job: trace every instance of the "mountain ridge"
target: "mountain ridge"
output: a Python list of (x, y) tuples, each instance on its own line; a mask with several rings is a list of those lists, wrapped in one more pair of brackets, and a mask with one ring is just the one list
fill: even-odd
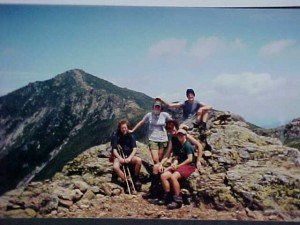
[[(109, 141), (110, 134), (114, 131), (118, 118), (128, 118), (134, 125), (150, 109), (154, 99), (142, 93), (119, 87), (107, 81), (87, 73), (80, 69), (73, 69), (57, 75), (50, 80), (33, 82), (7, 95), (0, 97), (0, 181), (12, 180), (12, 183), (5, 187), (0, 187), (0, 194), (17, 185), (26, 185), (32, 178), (39, 179), (49, 178), (62, 168), (64, 164), (89, 147)], [(282, 139), (283, 143), (289, 144), (289, 136), (293, 139), (292, 146), (299, 147), (299, 141), (300, 135), (297, 126), (288, 126), (283, 132), (281, 127), (277, 129), (264, 129), (251, 124), (250, 129), (261, 135), (280, 138), (284, 132), (289, 135)], [(234, 120), (246, 122), (241, 116), (231, 114)], [(137, 133), (137, 138), (145, 138), (145, 129)], [(178, 116), (177, 111), (169, 110), (170, 114)]]
[[(1, 164), (0, 181), (9, 180), (14, 181), (12, 187), (18, 183), (22, 177), (31, 173), (35, 168), (39, 168), (52, 157), (56, 159), (50, 161), (58, 161), (62, 167), (69, 157), (74, 157), (86, 148), (104, 141), (108, 141), (110, 135), (116, 127), (117, 120), (125, 117), (133, 121), (139, 119), (151, 106), (153, 99), (147, 95), (127, 89), (117, 87), (111, 83), (84, 72), (85, 71), (76, 69), (67, 71), (48, 80), (34, 82), (7, 95), (0, 97), (0, 110), (1, 114), (0, 119), (0, 158)], [(67, 151), (66, 149), (74, 149), (73, 146), (77, 146), (76, 151), (72, 150)], [(55, 172), (47, 173), (46, 177), (48, 177)], [(47, 168), (47, 172), (53, 170), (53, 168)], [(55, 157), (58, 153), (60, 157)]]

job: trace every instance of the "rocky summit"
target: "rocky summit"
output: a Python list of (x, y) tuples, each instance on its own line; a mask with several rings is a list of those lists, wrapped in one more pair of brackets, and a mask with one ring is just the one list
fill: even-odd
[[(116, 181), (112, 181), (112, 164), (109, 159), (110, 153), (110, 143), (98, 145), (89, 148), (67, 163), (60, 172), (56, 173), (52, 178), (37, 182), (30, 182), (26, 187), (15, 189), (4, 194), (0, 198), (0, 217), (9, 218), (109, 218), (180, 219), (213, 220), (248, 220), (271, 221), (300, 221), (300, 154), (298, 149), (286, 146), (277, 138), (260, 135), (254, 132), (249, 124), (237, 117), (221, 111), (213, 111), (208, 122), (207, 141), (202, 161), (202, 169), (193, 173), (189, 179), (182, 183), (181, 191), (184, 197), (184, 204), (180, 209), (169, 210), (164, 206), (152, 205), (140, 195), (149, 189), (149, 172), (147, 165), (151, 164), (150, 156), (147, 147), (144, 143), (138, 143), (138, 154), (143, 160), (143, 167), (140, 177), (143, 183), (142, 191), (134, 195), (126, 194), (122, 186)], [(198, 129), (195, 128), (189, 132), (195, 137), (201, 139)]]

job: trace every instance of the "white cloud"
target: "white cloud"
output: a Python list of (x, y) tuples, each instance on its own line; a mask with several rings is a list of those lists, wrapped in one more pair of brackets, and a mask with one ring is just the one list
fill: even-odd
[(187, 40), (171, 39), (167, 39), (169, 40), (163, 40), (157, 43), (150, 47), (149, 51), (149, 55), (153, 57), (157, 57), (165, 55), (168, 56), (183, 54), (185, 50)]
[(273, 78), (270, 74), (266, 73), (257, 74), (253, 73), (243, 73), (241, 74), (224, 74), (220, 75), (213, 80), (213, 82), (216, 86), (222, 90), (224, 90), (228, 93), (243, 94), (249, 95), (253, 95), (265, 93), (276, 90), (285, 84), (285, 78)]
[(202, 62), (220, 53), (226, 52), (227, 53), (240, 49), (244, 48), (245, 46), (241, 40), (237, 38), (231, 41), (228, 41), (218, 37), (210, 36), (212, 37), (202, 37), (193, 43), (190, 43), (186, 40), (174, 39), (176, 38), (170, 39), (162, 40), (156, 43), (149, 48), (148, 54), (153, 58), (157, 58), (163, 56), (168, 60), (176, 58), (179, 60), (183, 58), (188, 58), (189, 60), (193, 60), (198, 62)]
[(233, 113), (241, 115), (248, 121), (261, 126), (272, 124), (276, 121), (286, 121), (293, 118), (299, 117), (300, 107), (298, 103), (300, 100), (300, 89), (299, 91), (300, 80), (296, 75), (292, 78), (279, 77), (275, 77), (267, 73), (251, 73), (234, 74), (223, 74), (213, 79), (211, 88), (210, 101), (213, 106), (218, 109), (231, 111)]
[(193, 45), (189, 51), (189, 55), (198, 59), (201, 61), (206, 59), (217, 53), (219, 51), (223, 50), (225, 47), (224, 40), (223, 42), (220, 38), (214, 37), (209, 37), (205, 38), (202, 38), (198, 39), (196, 43)]
[(297, 43), (297, 41), (292, 39), (282, 39), (284, 40), (279, 40), (271, 42), (263, 46), (260, 50), (260, 54), (264, 56), (267, 56), (279, 54), (296, 45)]

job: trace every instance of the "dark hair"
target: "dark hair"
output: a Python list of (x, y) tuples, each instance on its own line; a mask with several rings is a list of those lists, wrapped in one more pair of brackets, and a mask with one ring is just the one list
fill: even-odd
[(121, 130), (121, 126), (124, 124), (126, 124), (129, 130), (130, 123), (129, 125), (129, 121), (125, 119), (121, 119), (118, 123), (118, 129), (119, 133)]
[(195, 93), (193, 89), (187, 89), (186, 92), (186, 96), (190, 95), (188, 94), (193, 94), (195, 97)]
[(179, 123), (175, 120), (171, 119), (171, 120), (166, 121), (166, 126), (167, 128), (168, 124), (173, 124), (177, 131), (179, 127)]

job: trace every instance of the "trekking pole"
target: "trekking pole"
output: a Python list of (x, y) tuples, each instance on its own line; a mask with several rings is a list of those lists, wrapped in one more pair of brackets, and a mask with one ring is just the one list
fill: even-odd
[[(125, 178), (125, 180), (127, 187), (128, 192), (131, 196), (131, 192), (127, 177), (125, 167), (125, 162), (123, 166), (122, 164), (122, 168)], [(121, 157), (125, 160), (126, 159), (122, 156), (124, 156), (122, 149), (120, 145), (117, 146), (118, 150), (118, 151)]]
[[(129, 169), (128, 165), (124, 164), (125, 170), (127, 170), (128, 176), (129, 176), (128, 178), (130, 182), (134, 193), (136, 193), (136, 191), (134, 183), (132, 178), (131, 173)], [(118, 145), (121, 155), (122, 158), (125, 159), (125, 157), (122, 147), (119, 145)]]

